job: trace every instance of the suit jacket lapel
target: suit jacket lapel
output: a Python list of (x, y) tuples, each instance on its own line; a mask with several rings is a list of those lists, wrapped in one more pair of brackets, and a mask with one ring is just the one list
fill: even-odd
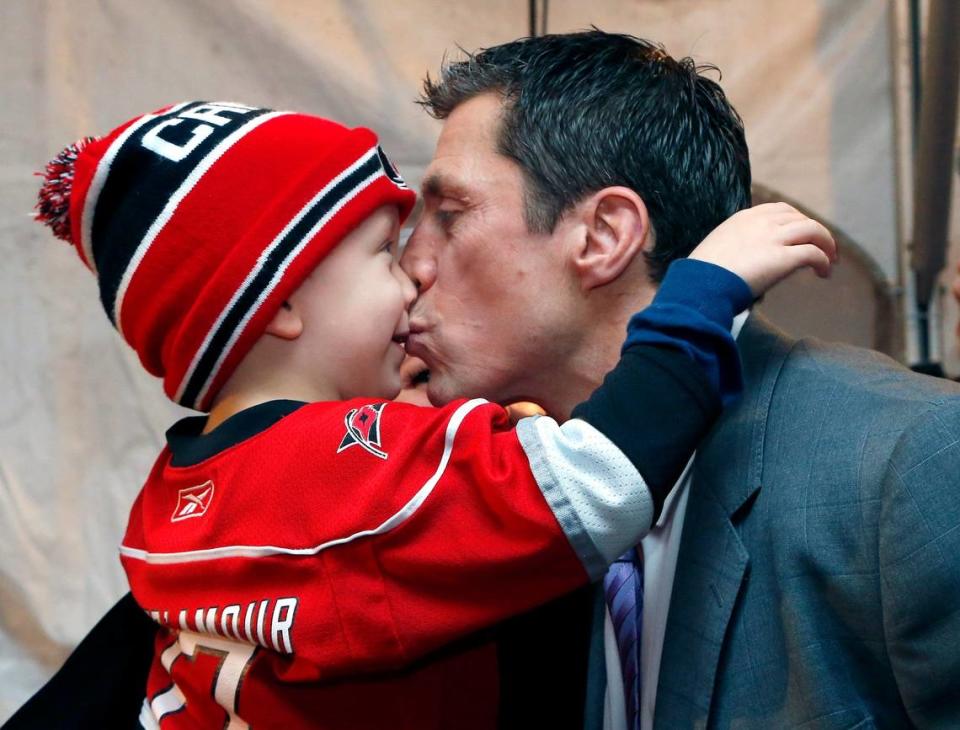
[(749, 566), (749, 553), (741, 541), (736, 525), (745, 518), (761, 484), (765, 428), (774, 386), (793, 342), (771, 327), (760, 315), (751, 314), (737, 341), (744, 367), (745, 391), (740, 403), (727, 411), (698, 449), (681, 541), (662, 655), (655, 710), (656, 728), (702, 726), (709, 715), (721, 652), (739, 592)]

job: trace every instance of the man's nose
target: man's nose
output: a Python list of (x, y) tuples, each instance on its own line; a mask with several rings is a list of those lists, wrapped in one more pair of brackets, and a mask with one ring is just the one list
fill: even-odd
[(420, 295), (431, 287), (436, 279), (436, 260), (434, 248), (419, 224), (409, 238), (400, 260), (401, 267), (411, 280), (417, 291)]
[(405, 309), (409, 310), (412, 304), (417, 297), (418, 291), (415, 284), (404, 270), (396, 263), (394, 273), (400, 284)]

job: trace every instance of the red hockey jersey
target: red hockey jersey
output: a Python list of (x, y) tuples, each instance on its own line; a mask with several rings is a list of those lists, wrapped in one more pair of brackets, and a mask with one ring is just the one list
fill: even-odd
[(136, 600), (161, 626), (141, 720), (146, 727), (431, 727), (429, 707), (416, 708), (417, 692), (435, 690), (447, 670), (488, 709), (475, 726), (492, 726), (496, 691), (484, 666), (494, 660), (483, 646), (404, 674), (402, 683), (391, 681), (389, 673), (443, 646), (600, 577), (608, 563), (641, 538), (650, 525), (654, 509), (649, 490), (631, 461), (594, 427), (575, 418), (561, 426), (549, 418), (523, 419), (514, 430), (503, 408), (480, 400), (457, 402), (439, 410), (372, 400), (309, 404), (277, 401), (240, 413), (206, 436), (200, 434), (203, 418), (187, 419), (174, 428), (133, 509), (120, 555)]

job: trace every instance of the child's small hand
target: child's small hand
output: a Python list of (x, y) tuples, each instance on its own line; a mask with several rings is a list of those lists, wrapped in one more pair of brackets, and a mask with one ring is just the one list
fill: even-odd
[(536, 415), (546, 415), (546, 413), (539, 405), (528, 402), (519, 402), (510, 404), (505, 407), (512, 424), (516, 425), (518, 421), (524, 418)]
[(837, 260), (836, 243), (827, 228), (783, 202), (763, 204), (737, 212), (712, 231), (691, 254), (690, 258), (703, 260), (724, 267), (741, 277), (758, 297), (775, 284), (798, 269), (809, 266), (821, 277), (828, 277), (832, 266)]

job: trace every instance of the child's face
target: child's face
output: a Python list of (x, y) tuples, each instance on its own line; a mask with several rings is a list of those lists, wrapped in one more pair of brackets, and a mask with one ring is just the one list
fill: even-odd
[(408, 308), (415, 297), (415, 287), (397, 263), (399, 216), (396, 206), (380, 207), (335, 247), (289, 299), (304, 322), (298, 345), (307, 361), (319, 391), (341, 400), (362, 396), (394, 398), (401, 388), (400, 368), (405, 352), (403, 343), (408, 332)]

